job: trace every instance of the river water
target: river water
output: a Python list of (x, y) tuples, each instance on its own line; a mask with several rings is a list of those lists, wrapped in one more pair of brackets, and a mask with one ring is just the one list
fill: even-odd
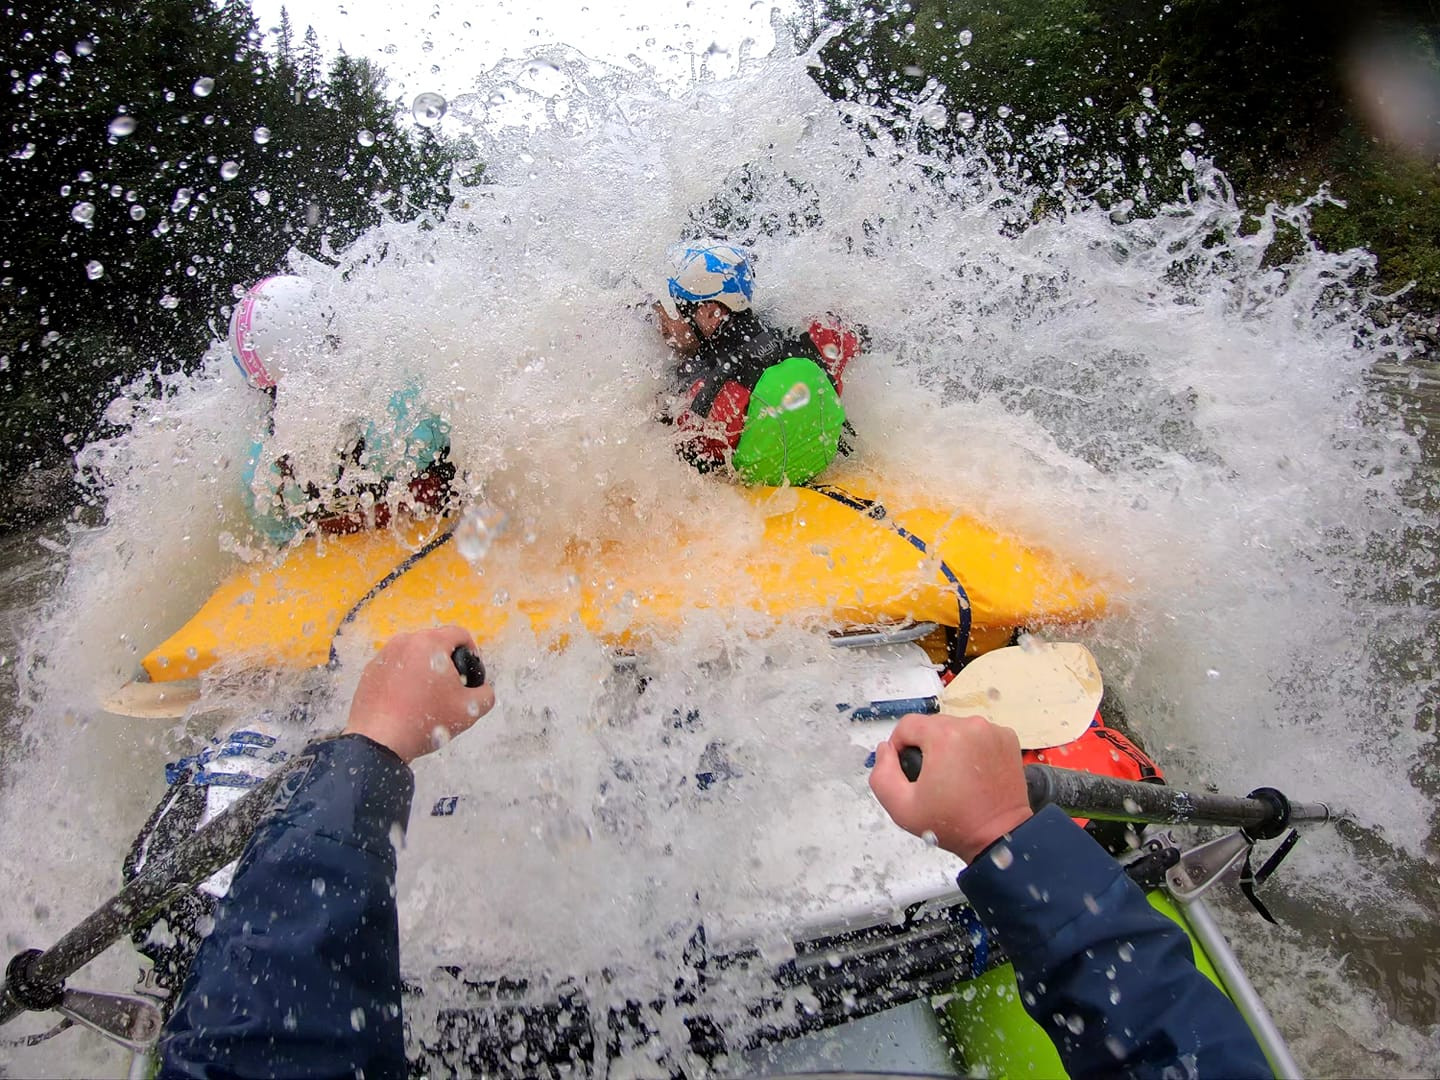
[[(771, 56), (678, 95), (562, 51), (548, 55), (544, 94), (567, 101), (541, 128), (481, 126), (486, 185), (464, 191), (444, 223), (380, 226), (333, 266), (295, 262), (317, 285), (324, 310), (276, 409), (276, 436), (301, 465), (323, 461), (349, 419), (383, 414), (392, 386), (410, 384), (449, 421), (462, 484), (509, 516), (538, 563), (553, 562), (571, 538), (618, 539), (684, 512), (702, 530), (739, 529), (727, 491), (679, 464), (651, 412), (667, 359), (638, 302), (662, 275), (662, 249), (676, 236), (725, 231), (754, 245), (762, 312), (785, 325), (831, 309), (870, 328), (872, 346), (846, 379), (859, 456), (898, 493), (919, 494), (980, 515), (1112, 582), (1117, 610), (1087, 635), (1134, 728), (1178, 783), (1241, 793), (1263, 784), (1348, 809), (1348, 825), (1311, 833), (1264, 892), (1280, 928), (1226, 904), (1226, 928), (1308, 1074), (1425, 1076), (1440, 1067), (1436, 852), (1436, 489), (1440, 370), (1368, 316), (1364, 253), (1267, 256), (1277, 227), (1304, 221), (1303, 205), (1247, 221), (1217, 171), (1198, 161), (1188, 196), (1153, 218), (1123, 222), (1081, 200), (1017, 233), (1036, 196), (983, 158), (932, 160), (900, 128), (862, 139), (868, 111), (827, 101), (804, 75), (804, 58)], [(462, 848), (418, 840), (402, 857), (402, 928), (408, 956), (443, 959), (449, 949), (535, 969), (624, 964), (635, 987), (666, 985), (695, 904), (725, 885), (734, 839), (805, 826), (787, 792), (848, 760), (811, 726), (760, 710), (822, 695), (835, 667), (786, 638), (797, 673), (777, 681), (769, 644), (699, 615), (649, 659), (655, 716), (696, 701), (734, 719), (726, 737), (756, 773), (702, 825), (689, 802), (604, 801), (606, 763), (627, 755), (658, 791), (703, 745), (646, 742), (643, 722), (596, 690), (605, 656), (582, 636), (561, 656), (515, 635), (486, 645), (502, 700), (490, 741), (462, 740), (424, 775), (487, 808), (466, 824)], [(209, 713), (178, 723), (116, 719), (96, 706), (238, 561), (267, 557), (245, 531), (237, 466), (264, 413), (217, 345), (194, 377), (170, 379), (163, 398), (120, 398), (109, 415), (124, 433), (80, 453), (108, 503), (104, 527), (65, 522), (4, 540), (3, 660), (19, 704), (4, 718), (0, 908), (10, 949), (51, 941), (112, 889), (122, 852), (161, 790), (161, 766), (227, 722)], [(14, 1074), (111, 1073), (124, 1066), (100, 1041), (72, 1032), (41, 1049), (7, 1052)], [(543, 723), (548, 759), (541, 783), (487, 768)], [(76, 984), (128, 987), (136, 965), (117, 947)], [(723, 658), (734, 686), (697, 688), (694, 671)], [(489, 85), (453, 108), (482, 114)], [(772, 900), (803, 892), (804, 868)], [(859, 771), (835, 781), (864, 797)], [(522, 847), (550, 857), (510, 863)]]

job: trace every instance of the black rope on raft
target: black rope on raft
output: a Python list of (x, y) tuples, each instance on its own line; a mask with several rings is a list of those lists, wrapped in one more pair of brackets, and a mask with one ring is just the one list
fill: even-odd
[(9, 1048), (23, 1048), (38, 1045), (56, 1036), (74, 1025), (74, 1021), (67, 1017), (45, 1032), (12, 1039), (0, 1039), (0, 1047)]
[(337, 667), (339, 662), (337, 647), (339, 636), (369, 602), (401, 577), (427, 556), (451, 540), (454, 530), (445, 532), (434, 538), (417, 551), (405, 559), (355, 603), (340, 621), (332, 638), (327, 667), (333, 669)]
[[(957, 625), (946, 630), (947, 667), (952, 674), (957, 673), (964, 665), (971, 632), (973, 614), (968, 595), (958, 577), (945, 561), (937, 557), (940, 571), (955, 590), (957, 603)], [(856, 496), (832, 485), (806, 485), (812, 490), (877, 522), (886, 522), (892, 530), (923, 554), (930, 554), (924, 541), (897, 523), (887, 520), (888, 512), (879, 501)]]

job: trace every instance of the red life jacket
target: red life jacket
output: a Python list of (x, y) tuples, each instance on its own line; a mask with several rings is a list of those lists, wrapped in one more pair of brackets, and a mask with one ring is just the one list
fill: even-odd
[(1163, 774), (1151, 759), (1123, 734), (1106, 726), (1098, 710), (1090, 726), (1074, 741), (1055, 747), (1024, 751), (1023, 758), (1026, 763), (1037, 763), (1135, 781), (1154, 782), (1163, 780)]
[(860, 352), (861, 342), (858, 333), (846, 326), (834, 315), (827, 315), (822, 319), (818, 319), (809, 326), (809, 336), (819, 354), (820, 360), (835, 386), (837, 394), (843, 394), (843, 375), (845, 368)]
[[(1025, 764), (1036, 763), (1134, 781), (1163, 783), (1163, 774), (1156, 764), (1127, 737), (1105, 725), (1098, 709), (1090, 726), (1076, 739), (1060, 746), (1024, 751), (1022, 757)], [(1086, 825), (1088, 819), (1076, 818), (1077, 824)]]
[(805, 335), (788, 341), (778, 334), (767, 335), (764, 355), (744, 357), (750, 363), (736, 364), (736, 377), (718, 378), (712, 373), (698, 379), (689, 386), (685, 394), (688, 404), (675, 419), (676, 426), (689, 435), (685, 455), (696, 463), (717, 464), (725, 461), (736, 448), (743, 433), (754, 383), (770, 365), (793, 355), (801, 355), (816, 360), (828, 374), (838, 394), (843, 393), (843, 374), (846, 367), (861, 351), (860, 334), (841, 323), (833, 314), (814, 320)]

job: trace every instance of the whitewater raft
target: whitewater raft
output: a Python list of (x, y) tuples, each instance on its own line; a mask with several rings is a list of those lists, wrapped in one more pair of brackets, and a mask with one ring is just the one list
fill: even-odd
[[(942, 690), (939, 670), (1007, 644), (1018, 630), (1062, 632), (1103, 615), (1114, 604), (1103, 584), (1054, 554), (951, 508), (881, 499), (875, 489), (848, 482), (846, 486), (738, 491), (752, 521), (720, 538), (677, 524), (623, 541), (572, 543), (556, 565), (537, 566), (522, 540), (502, 535), (480, 565), (471, 564), (447, 521), (303, 541), (270, 563), (244, 567), (219, 586), (195, 615), (143, 659), (145, 677), (162, 687), (213, 672), (317, 668), (331, 660), (340, 635), (354, 633), (379, 645), (396, 633), (443, 623), (466, 625), (482, 645), (518, 627), (553, 648), (584, 632), (626, 651), (660, 640), (698, 610), (733, 616), (745, 628), (789, 624), (870, 628), (877, 647), (857, 649), (853, 668), (879, 678), (877, 685), (845, 700), (930, 700)], [(770, 1019), (728, 1036), (703, 1025), (690, 1030), (689, 1052), (739, 1065), (778, 1064), (776, 1045), (796, 1046), (796, 1062), (863, 1062), (866, 1047), (878, 1041), (921, 1048), (910, 1065), (942, 1068), (956, 1056), (994, 1076), (1064, 1075), (1053, 1045), (1023, 1010), (1012, 970), (953, 885), (954, 862), (934, 849), (910, 850), (892, 829), (876, 828), (876, 809), (846, 785), (822, 783), (803, 793), (805, 823), (755, 845), (748, 874), (755, 889), (707, 915), (708, 969), (717, 979), (733, 969), (763, 988), (749, 1015)], [(517, 982), (459, 957), (441, 969), (412, 972), (410, 982), (424, 989), (405, 1006), (429, 1017), (411, 1050), (433, 1068), (521, 1076), (551, 1069), (589, 1071), (603, 1055), (594, 1033), (646, 1037), (650, 1021), (592, 1007), (567, 984)], [(1186, 930), (1199, 968), (1236, 1001), (1282, 1074), (1290, 1061), (1282, 1040), (1200, 899), (1162, 877), (1145, 883), (1152, 903)], [(504, 829), (495, 806), (470, 803), (447, 789), (443, 772), (420, 776), (416, 802), (409, 843), (420, 850), (451, 851), (474, 829)], [(1039, 750), (1031, 760), (1124, 775), (1097, 721), (1076, 743)], [(800, 865), (806, 866), (803, 895), (783, 911), (794, 958), (773, 968), (752, 942), (775, 939), (774, 896), (787, 896)], [(851, 723), (862, 741), (871, 746), (887, 729)], [(688, 1015), (705, 1011), (703, 1000), (671, 1002)], [(859, 865), (892, 867), (885, 875), (855, 875)], [(539, 774), (538, 762), (516, 761), (509, 767)], [(1163, 835), (1155, 850), (1174, 851), (1174, 841)]]
[[(244, 567), (220, 585), (193, 617), (143, 658), (144, 678), (157, 683), (192, 679), (210, 670), (309, 669), (326, 663), (341, 632), (356, 632), (378, 644), (403, 631), (450, 623), (466, 626), (484, 646), (518, 622), (546, 644), (560, 647), (573, 633), (588, 632), (622, 649), (667, 633), (696, 611), (734, 612), (737, 618), (833, 627), (922, 621), (943, 628), (952, 662), (1001, 646), (1019, 629), (1063, 629), (1104, 614), (1109, 602), (1105, 588), (1058, 557), (952, 508), (885, 502), (873, 488), (848, 483), (846, 487), (752, 488), (738, 494), (752, 521), (722, 538), (689, 529), (681, 522), (621, 541), (573, 542), (555, 565), (533, 565), (513, 537), (502, 537), (486, 557), (483, 573), (467, 561), (444, 521), (309, 540), (289, 550), (273, 565)], [(749, 536), (737, 550), (734, 535)]]

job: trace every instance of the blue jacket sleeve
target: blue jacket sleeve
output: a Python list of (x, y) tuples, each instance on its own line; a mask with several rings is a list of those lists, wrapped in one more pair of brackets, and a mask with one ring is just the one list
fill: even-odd
[(1113, 860), (1057, 808), (1045, 808), (981, 855), (958, 877), (962, 890), (1013, 962), (1024, 1008), (1049, 1036), (1071, 1076), (1240, 1078), (1273, 1076), (1267, 1060), (1236, 1007), (1195, 966), (1189, 938), (1179, 926), (1150, 906), (1143, 893)]
[(237, 1077), (400, 1076), (406, 1073), (394, 886), (396, 865), (394, 834), (406, 828), (413, 791), (413, 774), (391, 751), (359, 735), (350, 735), (314, 744), (306, 752), (314, 757), (287, 804), (267, 817), (248, 844), (229, 892), (216, 911), (214, 928), (204, 941), (161, 1039), (161, 1077)]

